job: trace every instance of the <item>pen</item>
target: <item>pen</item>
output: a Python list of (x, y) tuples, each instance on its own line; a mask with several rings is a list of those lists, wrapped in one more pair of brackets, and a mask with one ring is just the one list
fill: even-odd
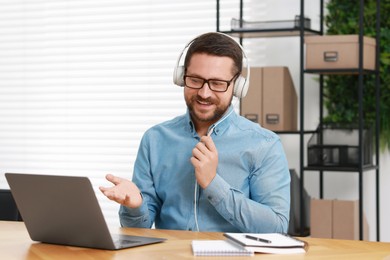
[(271, 241), (266, 239), (261, 238), (249, 235), (245, 235), (245, 237), (249, 239), (254, 240), (265, 243), (271, 243)]

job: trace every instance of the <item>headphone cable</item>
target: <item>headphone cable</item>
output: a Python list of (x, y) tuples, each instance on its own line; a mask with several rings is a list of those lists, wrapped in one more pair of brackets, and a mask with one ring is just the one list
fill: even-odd
[[(199, 202), (197, 201), (198, 193), (198, 184), (196, 179), (195, 177), (194, 195), (194, 215), (196, 228), (198, 232), (200, 231), (199, 228), (197, 210), (197, 206)], [(238, 99), (237, 98), (235, 104), (233, 104), (232, 110), (221, 119), (220, 121), (213, 125), (207, 133), (207, 136), (211, 136), (211, 135), (215, 128), (217, 126), (221, 123), (227, 118), (231, 115), (234, 110), (234, 108), (238, 101)]]

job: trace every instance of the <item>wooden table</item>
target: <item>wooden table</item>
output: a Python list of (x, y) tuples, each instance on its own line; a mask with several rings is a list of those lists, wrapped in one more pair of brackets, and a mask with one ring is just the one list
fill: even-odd
[[(221, 257), (194, 257), (191, 250), (191, 241), (195, 239), (224, 239), (222, 233), (212, 232), (199, 232), (168, 230), (163, 230), (130, 228), (113, 230), (114, 232), (135, 235), (162, 237), (168, 239), (162, 243), (114, 251), (93, 249), (37, 243), (31, 240), (28, 234), (23, 222), (16, 222), (0, 221), (0, 258), (8, 260), (19, 259), (65, 259), (69, 260), (90, 259), (132, 259), (136, 260), (151, 259), (220, 259)], [(334, 259), (340, 259), (344, 260), (349, 259), (385, 259), (390, 260), (390, 243), (327, 239), (311, 238), (301, 238), (309, 243), (309, 249), (306, 254), (292, 255), (273, 255), (257, 254), (252, 257), (223, 257), (233, 259)]]

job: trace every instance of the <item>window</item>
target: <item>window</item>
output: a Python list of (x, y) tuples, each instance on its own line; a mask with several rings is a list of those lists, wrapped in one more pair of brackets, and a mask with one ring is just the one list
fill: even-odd
[[(104, 198), (97, 189), (101, 185), (109, 185), (104, 179), (105, 174), (110, 173), (131, 179), (133, 165), (141, 136), (147, 128), (185, 112), (182, 89), (172, 84), (172, 73), (178, 57), (185, 44), (196, 35), (208, 31), (215, 31), (215, 1), (203, 0), (197, 1), (93, 0), (8, 0), (0, 0), (0, 188), (7, 188), (4, 172), (38, 173), (43, 174), (81, 175), (90, 177), (109, 225), (118, 225), (118, 205)], [(223, 7), (224, 17), (237, 16), (239, 2), (235, 0), (225, 0)]]

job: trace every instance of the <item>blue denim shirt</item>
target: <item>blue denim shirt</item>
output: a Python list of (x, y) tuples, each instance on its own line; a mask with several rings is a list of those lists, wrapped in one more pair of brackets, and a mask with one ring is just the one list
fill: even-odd
[[(288, 165), (282, 145), (277, 135), (238, 115), (233, 111), (226, 119), (217, 124), (211, 136), (218, 150), (219, 162), (216, 176), (205, 190), (197, 186), (196, 213), (199, 231), (240, 232), (256, 232), (260, 233), (275, 232), (287, 232), (289, 219), (290, 201), (290, 177)], [(155, 222), (155, 227), (160, 229), (197, 230), (196, 226), (194, 204), (195, 180), (194, 169), (190, 161), (193, 147), (199, 142), (200, 138), (195, 130), (187, 110), (186, 114), (155, 126), (148, 130), (142, 138), (134, 168), (133, 181), (140, 188), (143, 198), (143, 205), (136, 209), (121, 206), (119, 213), (122, 226), (150, 228)]]

